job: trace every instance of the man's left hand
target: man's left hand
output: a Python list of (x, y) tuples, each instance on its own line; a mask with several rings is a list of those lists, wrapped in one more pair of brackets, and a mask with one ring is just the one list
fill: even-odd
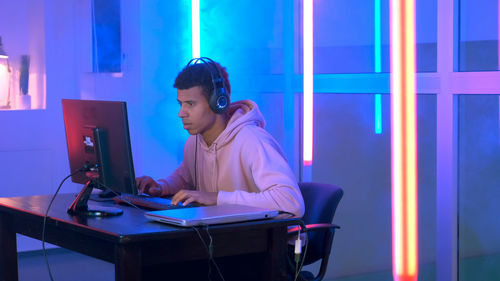
[(190, 203), (195, 202), (199, 203), (203, 205), (217, 205), (217, 198), (218, 192), (209, 192), (190, 190), (181, 190), (175, 194), (172, 199), (172, 204), (176, 205), (181, 202), (182, 202), (184, 206)]

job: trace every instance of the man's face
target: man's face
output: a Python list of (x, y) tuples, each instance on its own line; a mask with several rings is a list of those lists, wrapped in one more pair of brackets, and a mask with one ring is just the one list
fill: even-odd
[(216, 119), (216, 115), (210, 108), (207, 100), (202, 93), (202, 89), (199, 85), (191, 88), (183, 90), (178, 89), (178, 94), (177, 98), (180, 108), (178, 115), (182, 120), (184, 127), (191, 135), (202, 134), (202, 135), (213, 127)]

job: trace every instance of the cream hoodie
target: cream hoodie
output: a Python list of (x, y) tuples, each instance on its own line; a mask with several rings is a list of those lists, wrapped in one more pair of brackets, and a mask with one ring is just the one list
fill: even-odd
[(218, 192), (217, 204), (237, 204), (268, 208), (289, 212), (301, 218), (304, 212), (304, 202), (295, 178), (289, 166), (279, 145), (269, 133), (264, 130), (265, 121), (256, 104), (249, 100), (231, 103), (229, 110), (230, 119), (226, 128), (208, 148), (201, 135), (190, 136), (186, 142), (184, 150), (184, 162), (168, 177), (158, 181), (162, 189), (162, 195), (174, 194), (181, 189), (193, 189), (210, 192)]

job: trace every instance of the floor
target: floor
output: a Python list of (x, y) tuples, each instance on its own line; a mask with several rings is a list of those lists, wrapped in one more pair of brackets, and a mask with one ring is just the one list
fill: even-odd
[[(52, 249), (48, 250), (48, 258), (54, 281), (107, 281), (114, 280), (114, 265), (110, 263), (106, 262), (63, 249)], [(19, 281), (50, 281), (50, 278), (42, 251), (34, 251), (30, 252), (25, 252), (18, 254), (19, 277)]]
[[(107, 281), (114, 280), (114, 268), (113, 264), (109, 263), (72, 252), (64, 249), (57, 248), (48, 250), (48, 256), (54, 281)], [(500, 254), (469, 258), (461, 260), (459, 268), (460, 281), (500, 281)], [(18, 257), (19, 269), (19, 281), (50, 281), (50, 279), (42, 251), (21, 252)], [(325, 279), (325, 281), (385, 281), (392, 280), (392, 273), (389, 271), (383, 271), (365, 274), (331, 279)], [(421, 265), (419, 268), (419, 281), (435, 281), (435, 267), (432, 263), (431, 265)]]

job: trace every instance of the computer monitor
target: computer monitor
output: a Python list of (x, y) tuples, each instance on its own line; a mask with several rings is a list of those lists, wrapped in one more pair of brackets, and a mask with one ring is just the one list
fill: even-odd
[(81, 171), (73, 174), (72, 181), (76, 183), (85, 184), (85, 186), (67, 211), (70, 213), (97, 216), (117, 215), (122, 213), (120, 209), (113, 210), (93, 209), (88, 206), (87, 202), (93, 188), (98, 188), (104, 190), (108, 188), (117, 193), (137, 194), (128, 123), (126, 103), (117, 101), (73, 100), (63, 98), (62, 102), (70, 168), (72, 172)]

